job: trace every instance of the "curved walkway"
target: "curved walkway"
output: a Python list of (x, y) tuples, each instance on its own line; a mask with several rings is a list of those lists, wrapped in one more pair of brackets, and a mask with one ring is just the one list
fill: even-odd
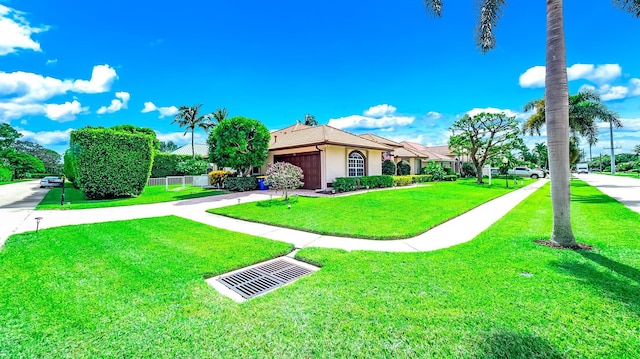
[[(234, 219), (204, 212), (208, 209), (227, 206), (235, 204), (262, 200), (270, 198), (270, 194), (252, 193), (234, 194), (173, 202), (133, 206), (66, 211), (62, 210), (33, 211), (12, 233), (18, 233), (35, 230), (36, 222), (35, 217), (42, 217), (40, 229), (62, 226), (172, 215), (178, 216), (228, 230), (291, 243), (297, 248), (312, 247), (337, 248), (348, 250), (364, 250), (398, 252), (406, 252), (429, 251), (448, 247), (470, 241), (548, 181), (541, 179), (528, 186), (509, 193), (486, 203), (468, 212), (415, 237), (401, 240), (371, 240), (323, 235)], [(1, 245), (6, 238), (0, 238)]]

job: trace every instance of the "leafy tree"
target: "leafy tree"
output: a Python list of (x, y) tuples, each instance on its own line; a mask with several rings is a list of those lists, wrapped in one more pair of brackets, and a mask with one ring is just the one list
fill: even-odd
[[(546, 72), (545, 76), (547, 105), (545, 109), (547, 126), (547, 135), (549, 147), (550, 168), (555, 178), (551, 182), (553, 225), (551, 240), (565, 247), (576, 247), (577, 243), (573, 234), (570, 218), (570, 197), (569, 180), (570, 176), (569, 161), (569, 129), (568, 90), (566, 66), (566, 50), (564, 30), (563, 0), (547, 0), (546, 5), (547, 22), (546, 31), (547, 35), (546, 46)], [(496, 43), (494, 31), (506, 2), (505, 0), (479, 0), (480, 15), (476, 30), (476, 42), (483, 54), (494, 48)], [(640, 0), (615, 0), (614, 5), (619, 7), (636, 17), (640, 17)], [(425, 0), (426, 9), (433, 15), (439, 17), (442, 15), (443, 0)]]
[(391, 160), (384, 160), (382, 164), (382, 175), (394, 175), (396, 172), (396, 164)]
[(633, 152), (636, 156), (640, 157), (640, 144), (639, 144), (635, 146), (634, 145)]
[(285, 201), (288, 200), (288, 192), (303, 186), (303, 172), (301, 168), (290, 163), (284, 162), (277, 162), (272, 164), (271, 164), (267, 170), (264, 184), (277, 191), (283, 191)]
[(195, 159), (194, 140), (194, 133), (196, 126), (208, 132), (210, 129), (215, 127), (217, 125), (210, 119), (215, 116), (212, 114), (200, 115), (199, 112), (202, 104), (192, 106), (180, 106), (178, 115), (176, 114), (172, 123), (176, 123), (181, 127), (185, 127), (185, 135), (189, 132), (191, 132), (192, 159)]
[(23, 136), (20, 133), (8, 124), (2, 123), (0, 126), (0, 152), (7, 148), (12, 146), (16, 140)]
[(422, 168), (422, 174), (429, 175), (431, 175), (433, 181), (438, 181), (443, 180), (446, 173), (443, 167), (439, 164), (434, 161), (429, 161), (426, 166)]
[(0, 151), (0, 156), (6, 159), (13, 170), (14, 175), (13, 177), (17, 179), (29, 177), (29, 174), (36, 173), (43, 173), (45, 170), (44, 165), (41, 160), (27, 153), (19, 152), (12, 148), (8, 148), (1, 152)]
[(452, 133), (449, 139), (449, 148), (466, 148), (470, 159), (476, 169), (477, 183), (483, 183), (482, 172), (482, 168), (487, 160), (495, 156), (505, 155), (521, 144), (519, 124), (515, 117), (510, 117), (503, 113), (481, 113), (472, 117), (466, 115), (452, 124), (453, 125), (449, 128)]
[(548, 156), (547, 147), (545, 143), (536, 143), (534, 149), (534, 153), (537, 155), (538, 159), (538, 165), (543, 168), (548, 168)]
[(45, 170), (44, 172), (51, 174), (58, 174), (62, 173), (62, 156), (57, 152), (53, 150), (45, 148), (39, 144), (28, 141), (22, 141), (18, 140), (13, 144), (12, 148), (19, 152), (27, 153), (39, 159), (43, 162)]
[(178, 149), (179, 148), (173, 141), (169, 141), (165, 143), (164, 141), (161, 141), (159, 147), (159, 151), (165, 153), (169, 153), (174, 151)]
[(261, 123), (255, 120), (242, 117), (234, 117), (223, 121), (214, 128), (211, 132), (208, 139), (210, 161), (217, 164), (220, 167), (228, 167), (236, 169), (239, 174), (248, 175), (250, 174), (252, 167), (263, 165), (266, 160), (270, 137), (268, 129)]
[(213, 118), (215, 119), (218, 124), (224, 120), (228, 117), (228, 113), (225, 107), (221, 109), (219, 107), (213, 114)]

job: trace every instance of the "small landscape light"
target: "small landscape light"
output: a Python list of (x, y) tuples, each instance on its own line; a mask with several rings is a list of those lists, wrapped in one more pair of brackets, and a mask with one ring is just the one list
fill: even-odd
[(36, 217), (35, 219), (37, 223), (36, 230), (37, 233), (39, 229), (39, 225), (40, 221), (44, 218), (42, 217)]
[(291, 209), (291, 205), (289, 203), (288, 208), (289, 209)]
[(241, 200), (242, 199), (238, 198), (238, 204), (240, 204)]

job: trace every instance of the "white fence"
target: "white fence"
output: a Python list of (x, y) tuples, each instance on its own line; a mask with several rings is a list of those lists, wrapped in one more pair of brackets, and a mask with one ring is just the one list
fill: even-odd
[(170, 185), (182, 185), (183, 189), (188, 184), (192, 186), (200, 187), (204, 187), (209, 185), (209, 179), (208, 175), (200, 175), (198, 176), (170, 176), (162, 178), (149, 178), (147, 185), (150, 186), (157, 186), (164, 185), (167, 190)]

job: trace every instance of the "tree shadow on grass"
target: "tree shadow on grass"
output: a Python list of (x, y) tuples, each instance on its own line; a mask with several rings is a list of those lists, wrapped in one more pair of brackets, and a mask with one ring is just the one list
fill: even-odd
[(543, 338), (538, 337), (534, 335), (519, 333), (511, 331), (498, 331), (484, 334), (478, 338), (477, 351), (471, 358), (566, 358), (566, 355), (557, 350), (553, 345)]
[(617, 202), (616, 200), (608, 196), (603, 194), (586, 195), (581, 195), (571, 194), (571, 201), (573, 202), (592, 203), (608, 203)]
[[(625, 305), (634, 312), (640, 314), (640, 287), (636, 284), (640, 283), (640, 272), (635, 268), (616, 262), (596, 253), (581, 251), (575, 251), (590, 260), (592, 260), (595, 264), (587, 262), (579, 262), (574, 260), (558, 262), (557, 265), (559, 270), (571, 275), (587, 286), (591, 287), (597, 294), (617, 301)], [(596, 264), (604, 267), (626, 278), (622, 278), (607, 271), (600, 271)]]

